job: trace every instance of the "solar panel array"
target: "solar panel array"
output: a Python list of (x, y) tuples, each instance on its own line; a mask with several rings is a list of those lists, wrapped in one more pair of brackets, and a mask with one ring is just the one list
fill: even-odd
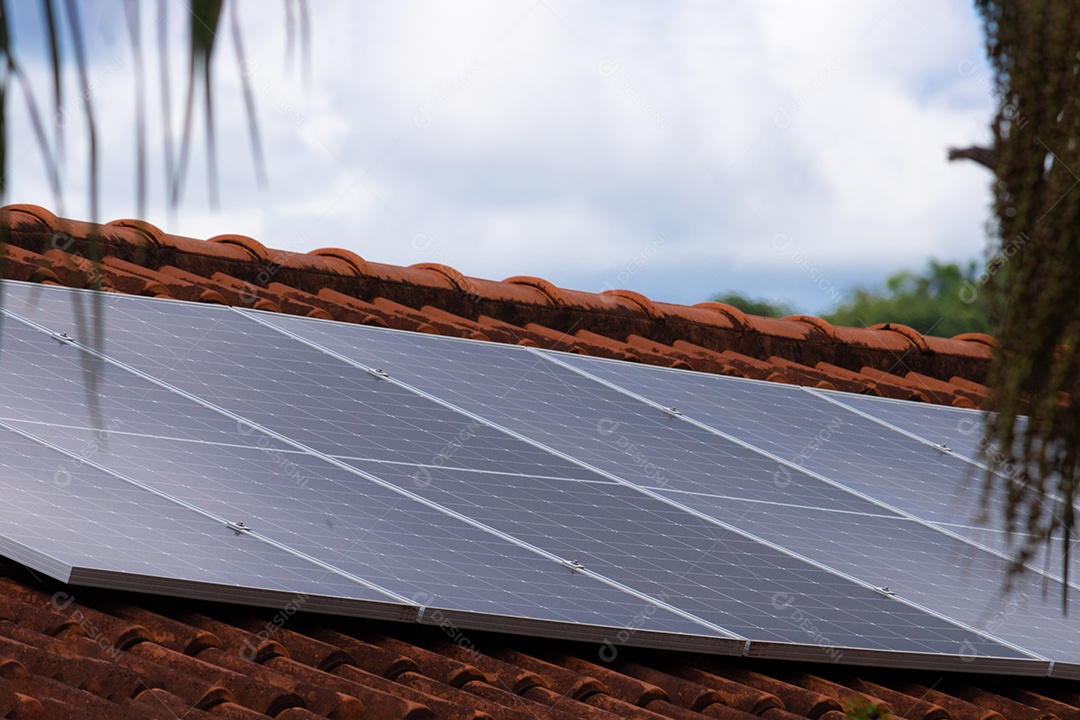
[(215, 306), (117, 295), (103, 295), (105, 334), (98, 344), (85, 326), (87, 292), (5, 281), (0, 351), (0, 553), (65, 582), (271, 606), (302, 600), (304, 610), (622, 644), (750, 656), (1080, 677), (1080, 637), (1057, 605), (1062, 579), (1054, 563), (1020, 578), (1010, 595), (1002, 591), (1008, 549), (1000, 533), (977, 525), (980, 414), (530, 349)]

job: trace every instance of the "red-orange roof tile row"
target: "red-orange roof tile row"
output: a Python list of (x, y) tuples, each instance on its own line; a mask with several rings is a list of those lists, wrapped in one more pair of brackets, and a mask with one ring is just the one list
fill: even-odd
[[(373, 263), (345, 249), (324, 249), (301, 253), (271, 250), (249, 236), (224, 235), (202, 240), (167, 234), (145, 222), (123, 219), (100, 226), (57, 217), (39, 206), (13, 205), (0, 210), (0, 226), (7, 231), (3, 273), (9, 278), (80, 287), (96, 284), (115, 292), (231, 305), (415, 331), (527, 345), (722, 374), (966, 407), (979, 406), (987, 391), (983, 384), (993, 347), (990, 336), (967, 333), (950, 339), (923, 335), (903, 325), (885, 324), (868, 328), (836, 327), (817, 317), (798, 315), (777, 319), (748, 315), (732, 306), (711, 301), (688, 306), (653, 301), (628, 289), (593, 293), (559, 288), (540, 278), (516, 275), (500, 282), (463, 276), (452, 268), (430, 262), (404, 267)], [(99, 271), (90, 262), (96, 241), (102, 255)]]
[(464, 720), (567, 720), (571, 718), (653, 720), (749, 720), (842, 719), (848, 703), (874, 703), (882, 710), (910, 720), (1076, 720), (1080, 715), (1080, 686), (1066, 681), (870, 670), (833, 665), (766, 662), (678, 653), (649, 652), (461, 631), (454, 628), (400, 625), (294, 614), (282, 621), (276, 612), (69, 587), (38, 581), (16, 566), (0, 567), (0, 714), (8, 718), (143, 718), (330, 719), (389, 718)]

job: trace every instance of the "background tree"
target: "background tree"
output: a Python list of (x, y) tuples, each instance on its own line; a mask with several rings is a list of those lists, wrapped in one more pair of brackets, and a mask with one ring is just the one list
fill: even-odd
[(733, 306), (746, 313), (750, 314), (777, 318), (795, 314), (795, 309), (788, 304), (759, 298), (751, 298), (738, 292), (728, 292), (710, 297), (710, 301), (725, 303)]
[[(907, 325), (923, 333), (948, 337), (966, 332), (993, 332), (993, 326), (985, 284), (990, 271), (980, 272), (974, 260), (963, 265), (931, 260), (923, 272), (905, 270), (894, 273), (879, 287), (858, 286), (848, 291), (849, 298), (821, 317), (835, 324), (860, 327), (887, 322)], [(771, 317), (782, 317), (799, 312), (789, 304), (729, 292), (712, 296), (711, 300), (732, 305), (747, 313)], [(994, 259), (989, 267), (998, 267), (1001, 261)]]
[(852, 290), (849, 298), (830, 313), (822, 316), (833, 324), (862, 327), (888, 322), (906, 325), (926, 334), (949, 337), (966, 332), (988, 332), (992, 329), (986, 292), (980, 292), (981, 283), (976, 263), (972, 261), (963, 266), (955, 263), (940, 263), (932, 259), (922, 273), (905, 270), (890, 275), (881, 288), (856, 287)]
[[(995, 242), (1002, 251), (1014, 250), (992, 279), (995, 309), (1001, 316), (994, 361), (989, 380), (993, 390), (989, 405), (987, 462), (991, 471), (985, 475), (984, 494), (1001, 493), (1008, 498), (1006, 524), (1020, 536), (1012, 570), (1019, 571), (1041, 546), (1060, 534), (1067, 581), (1071, 539), (1075, 521), (1073, 506), (1080, 463), (1080, 366), (1080, 181), (1080, 7), (1076, 0), (1042, 0), (1038, 2), (975, 0), (985, 24), (988, 55), (995, 74), (998, 108), (993, 124)], [(1024, 412), (1030, 416), (1029, 423), (1018, 420)]]

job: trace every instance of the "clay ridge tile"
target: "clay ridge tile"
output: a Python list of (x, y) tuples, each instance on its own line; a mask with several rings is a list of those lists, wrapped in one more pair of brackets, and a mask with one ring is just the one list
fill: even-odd
[(692, 307), (710, 310), (715, 312), (723, 316), (737, 328), (745, 330), (749, 329), (753, 326), (748, 315), (734, 306), (724, 303), (712, 301), (697, 303)]
[(566, 304), (559, 289), (551, 283), (543, 279), (530, 276), (512, 276), (501, 281), (506, 284), (515, 285), (521, 285), (533, 288), (537, 290), (554, 306), (561, 306)]
[(916, 348), (921, 352), (928, 353), (931, 351), (923, 335), (909, 326), (895, 323), (882, 323), (870, 326), (869, 330), (877, 330), (897, 333), (910, 341), (911, 345)]
[(427, 270), (438, 273), (444, 277), (455, 287), (460, 291), (468, 295), (475, 295), (471, 282), (457, 270), (451, 267), (437, 263), (420, 263), (409, 266), (413, 268)]
[(630, 304), (646, 314), (649, 317), (653, 319), (659, 319), (663, 316), (650, 299), (639, 293), (628, 290), (607, 290), (600, 294), (606, 297), (611, 297), (620, 301), (624, 304)]
[(235, 234), (225, 234), (209, 238), (207, 242), (219, 243), (223, 243), (239, 247), (247, 251), (256, 262), (266, 266), (271, 263), (270, 255), (266, 247), (253, 238), (247, 236)]

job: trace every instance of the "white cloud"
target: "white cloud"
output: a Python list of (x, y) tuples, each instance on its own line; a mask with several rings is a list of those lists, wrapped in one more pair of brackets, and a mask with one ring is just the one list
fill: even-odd
[[(313, 85), (305, 91), (297, 73), (283, 74), (284, 18), (249, 2), (240, 9), (271, 184), (265, 195), (255, 188), (238, 78), (227, 33), (218, 51), (217, 98), (222, 212), (207, 213), (201, 139), (193, 155), (183, 208), (172, 218), (161, 201), (161, 160), (153, 162), (149, 219), (169, 231), (201, 236), (230, 232), (252, 235), (268, 245), (300, 249), (339, 244), (381, 263), (445, 262), (468, 274), (498, 278), (527, 273), (588, 290), (599, 290), (662, 234), (666, 239), (625, 285), (667, 301), (694, 302), (727, 288), (762, 294), (775, 287), (809, 311), (823, 311), (831, 301), (771, 241), (777, 232), (797, 238), (801, 253), (837, 282), (874, 281), (896, 268), (921, 266), (929, 256), (957, 259), (981, 255), (989, 193), (986, 173), (944, 162), (945, 146), (983, 140), (993, 104), (982, 59), (980, 23), (970, 9), (933, 2), (782, 2), (666, 7), (536, 2), (435, 5), (412, 3), (355, 4), (342, 1), (313, 4)], [(102, 219), (134, 215), (131, 79), (124, 74), (94, 90), (104, 158)], [(11, 201), (52, 205), (25, 119), (17, 118), (9, 188)], [(78, 132), (69, 132), (68, 214), (85, 216), (84, 148)], [(90, 29), (98, 71), (119, 57), (130, 63), (122, 37), (107, 44)], [(160, 152), (158, 99), (151, 96), (151, 151)], [(177, 90), (184, 54), (178, 39), (170, 51)], [(411, 240), (417, 232), (435, 239), (420, 252)], [(148, 54), (150, 80), (156, 78), (156, 53)]]

